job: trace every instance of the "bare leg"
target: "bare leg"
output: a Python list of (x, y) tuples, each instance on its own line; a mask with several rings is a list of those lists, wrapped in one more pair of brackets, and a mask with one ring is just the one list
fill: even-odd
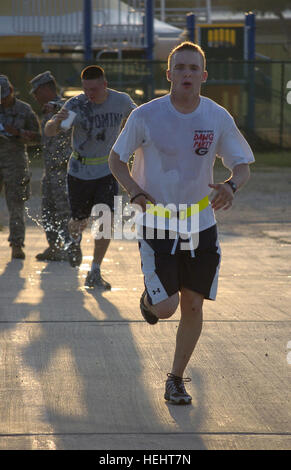
[(94, 243), (94, 247), (93, 262), (99, 264), (100, 266), (105, 255), (110, 243), (110, 239), (100, 238), (102, 239), (97, 240), (95, 239)]
[(181, 317), (176, 337), (176, 346), (172, 369), (172, 374), (179, 377), (183, 377), (185, 369), (191, 357), (201, 333), (202, 327), (202, 308), (204, 297), (200, 294), (184, 288), (181, 291)]
[(100, 267), (102, 262), (110, 243), (110, 239), (106, 238), (94, 239), (94, 249), (93, 260), (90, 273), (89, 271), (85, 282), (85, 286), (92, 288), (97, 286), (102, 288), (106, 290), (111, 289), (111, 285), (106, 281), (103, 278), (100, 271)]

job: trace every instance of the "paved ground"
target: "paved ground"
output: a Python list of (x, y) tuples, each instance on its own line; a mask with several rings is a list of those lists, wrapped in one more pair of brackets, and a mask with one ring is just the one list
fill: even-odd
[(70, 267), (68, 263), (37, 262), (34, 256), (46, 246), (42, 230), (32, 219), (39, 219), (38, 174), (33, 181), (34, 195), (28, 205), (28, 213), (25, 261), (11, 260), (7, 239), (7, 214), (2, 197), (0, 201), (2, 231), (0, 237), (0, 449), (57, 449), (61, 450), (84, 449), (182, 449), (291, 449), (291, 394), (290, 389), (291, 367), (291, 270), (290, 265), (291, 247), (290, 180), (286, 172), (256, 172), (248, 186), (238, 195), (235, 206), (230, 213), (218, 214), (223, 258), (217, 301), (205, 303), (203, 333), (186, 372), (193, 379), (188, 388), (194, 399), (191, 406), (179, 407), (166, 404), (163, 398), (165, 377), (170, 368), (179, 318), (179, 311), (171, 318), (151, 327), (142, 320), (139, 310), (139, 298), (143, 284), (136, 244), (125, 240), (112, 242), (103, 265), (104, 277), (112, 282), (112, 292), (102, 293), (85, 289), (83, 283), (92, 256), (92, 239), (89, 230), (83, 240), (84, 259), (80, 269)]

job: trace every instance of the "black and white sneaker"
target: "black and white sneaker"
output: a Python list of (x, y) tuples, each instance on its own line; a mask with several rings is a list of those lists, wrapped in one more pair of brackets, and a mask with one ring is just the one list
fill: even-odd
[(173, 375), (175, 374), (167, 373), (168, 378), (166, 381), (166, 387), (164, 396), (165, 400), (166, 400), (173, 404), (180, 404), (182, 405), (187, 404), (191, 404), (192, 398), (186, 391), (184, 384), (185, 382), (189, 382), (192, 380), (189, 378), (183, 378)]
[(146, 306), (144, 301), (146, 294), (146, 290), (145, 290), (142, 295), (140, 299), (140, 309), (143, 316), (146, 321), (150, 324), (155, 324), (158, 322), (159, 318), (150, 311)]
[(96, 287), (101, 288), (104, 290), (111, 290), (111, 284), (106, 281), (102, 278), (100, 270), (96, 270), (92, 271), (89, 271), (86, 278), (85, 283), (85, 287), (92, 288)]

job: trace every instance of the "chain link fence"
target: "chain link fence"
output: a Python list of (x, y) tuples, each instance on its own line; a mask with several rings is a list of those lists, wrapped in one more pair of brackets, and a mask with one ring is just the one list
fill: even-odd
[[(269, 61), (246, 62), (234, 61), (208, 61), (207, 67), (209, 76), (206, 84), (202, 86), (202, 95), (209, 97), (223, 106), (232, 114), (241, 130), (246, 136), (255, 150), (291, 149), (291, 105), (287, 100), (287, 94), (291, 92), (288, 82), (291, 83), (291, 62)], [(36, 112), (40, 114), (40, 110), (33, 96), (29, 94), (29, 81), (36, 75), (44, 71), (49, 70), (53, 73), (63, 95), (69, 97), (81, 92), (80, 72), (88, 64), (81, 60), (65, 59), (0, 59), (0, 73), (6, 74), (16, 89), (17, 95), (22, 100), (30, 103)], [(97, 63), (105, 69), (109, 87), (128, 92), (139, 105), (153, 98), (161, 96), (169, 91), (170, 86), (165, 73), (167, 66), (165, 62), (149, 62), (141, 60), (104, 60)]]

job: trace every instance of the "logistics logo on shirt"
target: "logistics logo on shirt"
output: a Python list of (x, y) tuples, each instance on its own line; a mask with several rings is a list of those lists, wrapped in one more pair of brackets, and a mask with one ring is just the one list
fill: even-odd
[(212, 130), (195, 130), (194, 133), (193, 142), (193, 146), (195, 150), (195, 153), (200, 156), (203, 156), (208, 153), (208, 151), (213, 141), (214, 137), (214, 131)]

